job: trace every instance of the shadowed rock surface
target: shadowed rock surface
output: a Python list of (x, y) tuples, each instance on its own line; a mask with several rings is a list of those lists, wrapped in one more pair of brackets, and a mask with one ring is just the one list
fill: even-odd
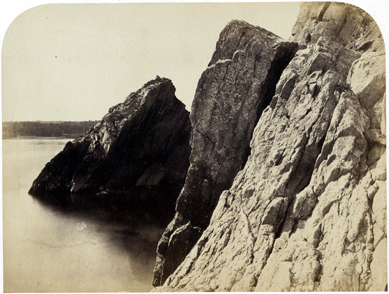
[(167, 228), (158, 245), (157, 251), (158, 255), (154, 275), (153, 286), (161, 285), (183, 260), (206, 228), (222, 191), (229, 188), (237, 172), (243, 168), (250, 150), (249, 143), (251, 139), (253, 130), (263, 110), (269, 103), (274, 93), (275, 86), (283, 70), (293, 56), (297, 48), (297, 43), (288, 42), (262, 28), (253, 26), (245, 22), (239, 21), (231, 21), (221, 33), (216, 49), (208, 66), (199, 80), (191, 111), (190, 118), (192, 124), (190, 165), (184, 186), (177, 201), (175, 217)]
[[(76, 140), (67, 143), (64, 149), (47, 164), (33, 184), (28, 193), (58, 202), (64, 201), (60, 196), (72, 193), (82, 199), (88, 196), (89, 201), (96, 201), (101, 199), (118, 202), (123, 205), (128, 206), (128, 211), (135, 209), (144, 209), (152, 214), (165, 218), (173, 215), (175, 201), (183, 185), (189, 164), (190, 145), (189, 147), (190, 128), (189, 113), (185, 110), (185, 106), (175, 96), (175, 88), (170, 80), (160, 77), (147, 83), (138, 91), (129, 95), (124, 102), (113, 107), (109, 111), (103, 118), (83, 136)], [(98, 193), (97, 196), (89, 197)]]
[[(336, 3), (303, 3), (291, 39), (299, 43), (300, 49), (283, 72), (270, 103), (263, 112), (256, 126), (250, 144), (251, 152), (244, 167), (233, 180), (232, 186), (221, 194), (208, 226), (185, 259), (161, 287), (156, 287), (155, 291), (384, 291), (387, 287), (386, 180), (385, 57), (384, 45), (379, 29), (369, 15), (354, 6)], [(158, 251), (166, 250), (166, 243), (174, 242), (185, 229), (176, 230), (175, 223), (190, 225), (185, 222), (185, 216), (178, 214), (167, 230), (174, 231), (170, 238), (160, 241)], [(193, 205), (193, 212), (202, 211), (202, 206)], [(176, 206), (179, 212), (180, 206), (181, 195)], [(191, 143), (195, 149), (194, 132)], [(181, 246), (175, 245), (176, 253)]]

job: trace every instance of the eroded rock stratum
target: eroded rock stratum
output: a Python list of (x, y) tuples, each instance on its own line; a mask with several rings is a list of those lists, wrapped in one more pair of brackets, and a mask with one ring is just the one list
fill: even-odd
[[(196, 164), (206, 162), (201, 156), (214, 161), (221, 155), (235, 156), (220, 142), (229, 142), (228, 134), (208, 132), (205, 125), (219, 127), (215, 121), (221, 116), (209, 110), (218, 109), (210, 105), (221, 105), (228, 109), (233, 108), (236, 101), (249, 99), (231, 95), (218, 98), (226, 85), (251, 89), (241, 84), (239, 78), (226, 79), (213, 89), (219, 75), (207, 80), (210, 71), (227, 64), (228, 68), (222, 73), (226, 78), (233, 65), (232, 60), (241, 60), (242, 48), (227, 49), (215, 54), (210, 65), (200, 80), (191, 116), (194, 130), (191, 143), (202, 155), (192, 153), (188, 177), (197, 172), (202, 180), (195, 183), (187, 180), (177, 205), (176, 218), (167, 229), (158, 249), (159, 254), (166, 256), (170, 245), (178, 252), (181, 248), (179, 234), (185, 235), (184, 240), (202, 235), (184, 260), (157, 291), (382, 291), (387, 288), (386, 173), (385, 62), (384, 44), (379, 29), (369, 15), (356, 7), (342, 3), (313, 3), (303, 3), (290, 40), (300, 43), (299, 49), (280, 77), (269, 105), (263, 111), (256, 125), (250, 142), (251, 152), (244, 166), (233, 179), (231, 187), (222, 193), (206, 230), (201, 222), (191, 222), (182, 200), (193, 207), (192, 216), (201, 213), (206, 205), (193, 205), (194, 200), (201, 203), (211, 200), (209, 189), (226, 178), (223, 174)], [(263, 64), (256, 64), (256, 72), (269, 68), (261, 57), (244, 60), (246, 66), (260, 60)], [(190, 188), (198, 192), (192, 200), (188, 198)], [(210, 98), (203, 100), (199, 98), (208, 89)], [(201, 120), (197, 111), (203, 106)], [(245, 75), (249, 81), (256, 75)], [(183, 252), (189, 248), (185, 242)]]

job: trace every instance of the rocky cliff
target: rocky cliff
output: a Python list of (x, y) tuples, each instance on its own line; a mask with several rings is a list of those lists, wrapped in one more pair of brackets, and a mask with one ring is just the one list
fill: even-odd
[[(356, 7), (339, 3), (303, 3), (290, 40), (299, 44), (299, 49), (294, 56), (293, 43), (285, 42), (258, 28), (242, 29), (245, 25), (232, 23), (223, 31), (210, 65), (200, 79), (191, 114), (193, 129), (191, 140), (192, 151), (188, 176), (177, 203), (175, 218), (168, 227), (159, 244), (154, 285), (163, 284), (154, 291), (380, 291), (387, 290), (386, 181), (385, 56), (383, 40), (378, 27), (368, 14)], [(255, 92), (260, 98), (262, 89), (272, 96), (244, 107)], [(276, 59), (278, 44), (284, 44), (285, 55)], [(250, 149), (236, 143), (237, 138), (250, 140)], [(246, 120), (256, 125), (251, 139), (252, 125), (242, 128), (239, 123)], [(281, 76), (271, 75), (269, 69), (279, 67)], [(188, 252), (183, 262), (173, 258)], [(255, 116), (242, 109), (255, 109)], [(244, 43), (248, 35), (255, 35), (248, 42)], [(255, 55), (259, 51), (267, 54)]]
[(282, 71), (293, 56), (297, 48), (297, 43), (288, 42), (265, 30), (241, 21), (231, 21), (221, 33), (214, 53), (208, 67), (203, 73), (199, 81), (192, 106), (190, 118), (192, 124), (190, 165), (185, 183), (177, 201), (175, 216), (163, 235), (158, 245), (157, 254), (157, 263), (155, 268), (153, 285), (157, 286), (162, 284), (184, 259), (208, 225), (210, 218), (222, 191), (229, 188), (236, 174), (244, 165), (250, 152), (249, 142), (255, 125), (274, 93), (274, 89)]
[(145, 209), (155, 216), (173, 215), (175, 201), (183, 185), (189, 164), (190, 145), (189, 147), (190, 129), (189, 113), (185, 110), (185, 106), (175, 96), (175, 88), (170, 80), (158, 77), (144, 85), (141, 89), (129, 95), (124, 102), (110, 108), (108, 113), (93, 127), (84, 135), (78, 139), (67, 143), (64, 149), (48, 163), (34, 182), (29, 193), (53, 202), (63, 202), (69, 199), (68, 194), (81, 195), (70, 199), (89, 197), (92, 195), (92, 202), (99, 199), (123, 201), (129, 210), (136, 209)]

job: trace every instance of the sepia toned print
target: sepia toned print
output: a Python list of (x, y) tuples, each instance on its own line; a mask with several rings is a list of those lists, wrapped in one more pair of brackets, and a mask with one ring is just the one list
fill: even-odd
[[(331, 2), (259, 3), (76, 5), (45, 5), (19, 17), (7, 33), (3, 53), (4, 96), (3, 119), (3, 142), (4, 292), (89, 292), (286, 291), (387, 291), (386, 184), (386, 93), (385, 48), (380, 29), (368, 13), (353, 5)], [(100, 50), (117, 56), (108, 56), (98, 73), (85, 80), (103, 90), (99, 77), (108, 82), (118, 57), (130, 68), (128, 82), (104, 96), (87, 91), (77, 79), (49, 70), (73, 67), (81, 71), (96, 67), (90, 65)], [(71, 42), (62, 48), (47, 44), (48, 51), (43, 54), (23, 49), (19, 38), (25, 34), (27, 20), (37, 26), (55, 16), (70, 27), (43, 26), (52, 43)], [(191, 24), (181, 17), (192, 13), (207, 24), (210, 11), (227, 12), (214, 17), (216, 24), (223, 23), (216, 34), (211, 27), (201, 42), (184, 52), (179, 37), (190, 33)], [(88, 27), (114, 15), (112, 45), (106, 42), (86, 55), (83, 50), (77, 56), (75, 48), (91, 47), (100, 32), (108, 33), (107, 27), (81, 35), (75, 34), (81, 23)], [(68, 101), (48, 104), (45, 113), (34, 106), (24, 110), (27, 123), (17, 114), (22, 95), (44, 102), (64, 78), (56, 100), (72, 94)], [(15, 79), (17, 69), (27, 81), (40, 61), (47, 60), (47, 69), (42, 70), (48, 85), (27, 82), (24, 86)], [(133, 24), (142, 34), (125, 35), (121, 16), (134, 16)], [(149, 21), (157, 10), (161, 24), (148, 27), (141, 22), (140, 12)], [(277, 25), (276, 16), (285, 15), (289, 33)], [(165, 46), (158, 57), (152, 54), (156, 44)], [(255, 10), (261, 10), (264, 19), (255, 21)], [(136, 63), (125, 55), (139, 53)], [(123, 87), (133, 92), (119, 97)], [(149, 69), (154, 67), (163, 71), (151, 75)], [(192, 60), (205, 54), (204, 63)], [(206, 53), (198, 49), (207, 40)], [(175, 11), (178, 19), (165, 19)], [(182, 24), (175, 30), (168, 30), (176, 23)], [(26, 66), (14, 63), (24, 58)], [(171, 64), (175, 71), (162, 69)], [(195, 84), (184, 84), (192, 78)], [(104, 113), (99, 102), (104, 101)], [(232, 7), (237, 12), (227, 13)]]

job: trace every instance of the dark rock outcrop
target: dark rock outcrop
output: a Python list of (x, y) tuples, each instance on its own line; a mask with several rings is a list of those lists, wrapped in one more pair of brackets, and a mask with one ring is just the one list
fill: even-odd
[(109, 113), (83, 136), (72, 142), (68, 142), (63, 150), (47, 164), (33, 184), (29, 192), (33, 195), (49, 198), (55, 201), (60, 199), (59, 195), (66, 195), (70, 193), (78, 195), (93, 195), (98, 193), (94, 200), (103, 198), (113, 200), (125, 201), (127, 205), (133, 209), (144, 208), (155, 214), (172, 216), (174, 211), (174, 203), (183, 185), (189, 164), (190, 145), (189, 147), (190, 129), (189, 113), (185, 110), (185, 106), (175, 97), (175, 88), (170, 80), (163, 78), (158, 78), (149, 82), (136, 92), (129, 95), (124, 102), (109, 109)]
[(162, 285), (166, 279), (184, 259), (208, 225), (212, 214), (222, 191), (230, 187), (235, 176), (244, 165), (250, 152), (249, 143), (251, 139), (253, 130), (264, 108), (269, 104), (274, 92), (275, 86), (283, 70), (295, 53), (297, 47), (297, 43), (288, 42), (262, 28), (256, 27), (241, 21), (231, 21), (221, 33), (214, 53), (208, 67), (203, 73), (199, 81), (192, 107), (190, 117), (192, 125), (190, 165), (184, 186), (177, 201), (176, 210), (176, 215), (165, 231), (158, 245), (157, 252), (157, 259), (154, 275), (153, 286)]
[[(265, 109), (256, 125), (250, 145), (251, 152), (244, 167), (234, 179), (231, 187), (222, 193), (207, 228), (185, 259), (157, 291), (382, 291), (387, 289), (386, 175), (385, 62), (383, 41), (376, 23), (365, 12), (353, 6), (337, 3), (303, 3), (291, 40), (299, 43), (300, 49), (282, 74), (270, 103)], [(169, 229), (180, 234), (173, 225), (186, 218), (178, 214)], [(167, 237), (160, 245), (159, 251), (166, 250)], [(193, 210), (197, 212), (201, 206), (194, 205)], [(193, 149), (195, 143), (193, 135), (191, 144)], [(215, 182), (224, 178), (215, 177)]]

